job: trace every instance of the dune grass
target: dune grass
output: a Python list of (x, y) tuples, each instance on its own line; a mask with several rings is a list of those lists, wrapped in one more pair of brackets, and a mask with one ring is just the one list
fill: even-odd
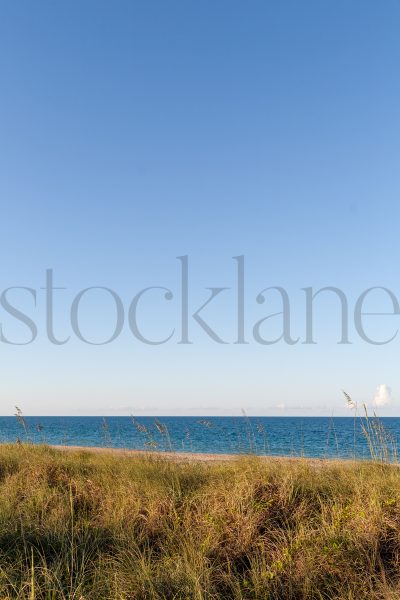
[(26, 445), (0, 446), (0, 598), (55, 599), (212, 599), (221, 598), (244, 599), (396, 599), (400, 597), (400, 471), (398, 466), (360, 462), (333, 462), (239, 458), (230, 462), (208, 464), (197, 461), (177, 461), (153, 457), (115, 455), (111, 453), (63, 452), (51, 448)]

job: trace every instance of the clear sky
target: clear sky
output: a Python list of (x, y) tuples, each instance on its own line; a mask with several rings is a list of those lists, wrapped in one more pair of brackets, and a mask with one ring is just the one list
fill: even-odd
[[(399, 0), (209, 1), (28, 1), (2, 0), (0, 7), (0, 107), (1, 291), (17, 285), (37, 290), (35, 307), (32, 293), (24, 289), (5, 292), (9, 302), (36, 323), (37, 337), (30, 344), (31, 329), (0, 305), (1, 414), (12, 414), (16, 403), (27, 414), (239, 414), (242, 408), (252, 415), (346, 414), (341, 388), (358, 400), (372, 403), (377, 385), (387, 384), (378, 400), (380, 414), (400, 415), (400, 385), (398, 363), (400, 334), (384, 346), (365, 343), (354, 330), (353, 311), (356, 298), (367, 288), (384, 285), (400, 298), (399, 254), (400, 130), (400, 4)], [(89, 345), (78, 339), (71, 329), (69, 310), (76, 293), (89, 286), (105, 286), (117, 292), (126, 310), (122, 334), (109, 345)], [(201, 314), (226, 345), (215, 342), (190, 316), (190, 344), (181, 344), (180, 263), (176, 256), (189, 256), (189, 313), (195, 313), (210, 295), (209, 287), (235, 287), (235, 256), (245, 256), (245, 344), (236, 344), (235, 289), (222, 291)], [(278, 294), (271, 293), (263, 304), (256, 303), (256, 295), (268, 286), (284, 286), (290, 300), (292, 334), (300, 342), (265, 345), (255, 342), (252, 329), (257, 320), (281, 310)], [(88, 339), (102, 341), (112, 334), (115, 324), (114, 300), (99, 289), (84, 296), (79, 308), (80, 328)], [(315, 317), (315, 345), (305, 343), (304, 287), (337, 286), (349, 300), (349, 337), (353, 344), (340, 344), (340, 305), (332, 292), (317, 297)], [(150, 345), (139, 341), (129, 329), (127, 310), (134, 295), (148, 286), (168, 287), (174, 297), (166, 300), (157, 289), (144, 294), (136, 315), (144, 336), (155, 340), (173, 336), (166, 344)], [(67, 344), (53, 345), (46, 334), (45, 269), (54, 269), (54, 285), (67, 288), (54, 292), (54, 331), (59, 340), (71, 336)], [(368, 332), (377, 339), (389, 339), (400, 325), (400, 315), (375, 318)], [(375, 293), (368, 304), (370, 311), (394, 312), (388, 295)], [(264, 337), (279, 337), (283, 326), (279, 315), (265, 323)]]

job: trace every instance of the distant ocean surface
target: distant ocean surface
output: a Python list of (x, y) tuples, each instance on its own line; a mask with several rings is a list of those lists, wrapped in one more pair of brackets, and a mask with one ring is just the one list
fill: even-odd
[[(56, 445), (75, 445), (165, 451), (204, 453), (215, 453), (273, 455), (342, 458), (354, 456), (354, 447), (358, 458), (369, 458), (368, 445), (358, 422), (356, 429), (356, 441), (354, 445), (354, 420), (350, 417), (196, 417), (139, 417), (134, 419), (127, 417), (24, 417), (25, 426), (14, 417), (0, 417), (0, 442), (26, 441)], [(396, 442), (400, 439), (400, 418), (381, 418), (385, 429)]]

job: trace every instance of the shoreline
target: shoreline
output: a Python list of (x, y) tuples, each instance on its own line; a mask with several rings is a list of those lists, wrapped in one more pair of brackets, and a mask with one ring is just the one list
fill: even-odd
[(150, 457), (184, 460), (198, 460), (202, 462), (214, 462), (219, 461), (224, 462), (232, 460), (243, 455), (227, 454), (218, 454), (198, 453), (162, 451), (152, 451), (124, 448), (116, 448), (92, 446), (84, 446), (74, 445), (70, 446), (64, 445), (50, 445), (51, 448), (63, 451), (88, 452), (96, 454), (106, 454), (127, 456)]
[(50, 448), (66, 452), (86, 452), (96, 454), (108, 454), (113, 456), (117, 455), (127, 457), (140, 457), (172, 460), (178, 462), (224, 463), (242, 459), (255, 458), (267, 462), (298, 462), (302, 461), (314, 465), (319, 465), (339, 463), (370, 462), (362, 459), (344, 458), (323, 458), (315, 457), (266, 455), (246, 454), (223, 454), (186, 452), (156, 451), (152, 451), (133, 449), (86, 446), (49, 445)]
[[(85, 452), (96, 455), (105, 455), (137, 458), (138, 457), (161, 460), (165, 459), (177, 462), (222, 463), (226, 463), (238, 461), (245, 459), (256, 459), (263, 462), (286, 463), (297, 463), (302, 462), (314, 466), (332, 465), (337, 464), (341, 465), (358, 463), (363, 464), (390, 464), (400, 466), (400, 464), (376, 460), (370, 458), (352, 457), (326, 457), (282, 455), (261, 455), (249, 453), (235, 453), (231, 454), (225, 453), (181, 452), (108, 447), (97, 446), (71, 445), (24, 442), (22, 442), (19, 447), (28, 448), (48, 448), (62, 452)], [(16, 442), (3, 442), (0, 442), (0, 448), (6, 446), (17, 446)]]

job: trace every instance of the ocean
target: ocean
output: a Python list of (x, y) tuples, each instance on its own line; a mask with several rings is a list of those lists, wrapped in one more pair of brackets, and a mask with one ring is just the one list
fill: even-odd
[[(140, 417), (133, 419), (129, 417), (31, 417), (18, 421), (16, 417), (0, 417), (0, 442), (28, 442), (39, 444), (92, 446), (177, 452), (247, 454), (339, 458), (370, 458), (370, 452), (366, 437), (361, 431), (360, 420), (355, 423), (352, 417), (187, 417)], [(391, 448), (400, 438), (400, 418), (387, 417), (380, 419), (388, 444)]]

